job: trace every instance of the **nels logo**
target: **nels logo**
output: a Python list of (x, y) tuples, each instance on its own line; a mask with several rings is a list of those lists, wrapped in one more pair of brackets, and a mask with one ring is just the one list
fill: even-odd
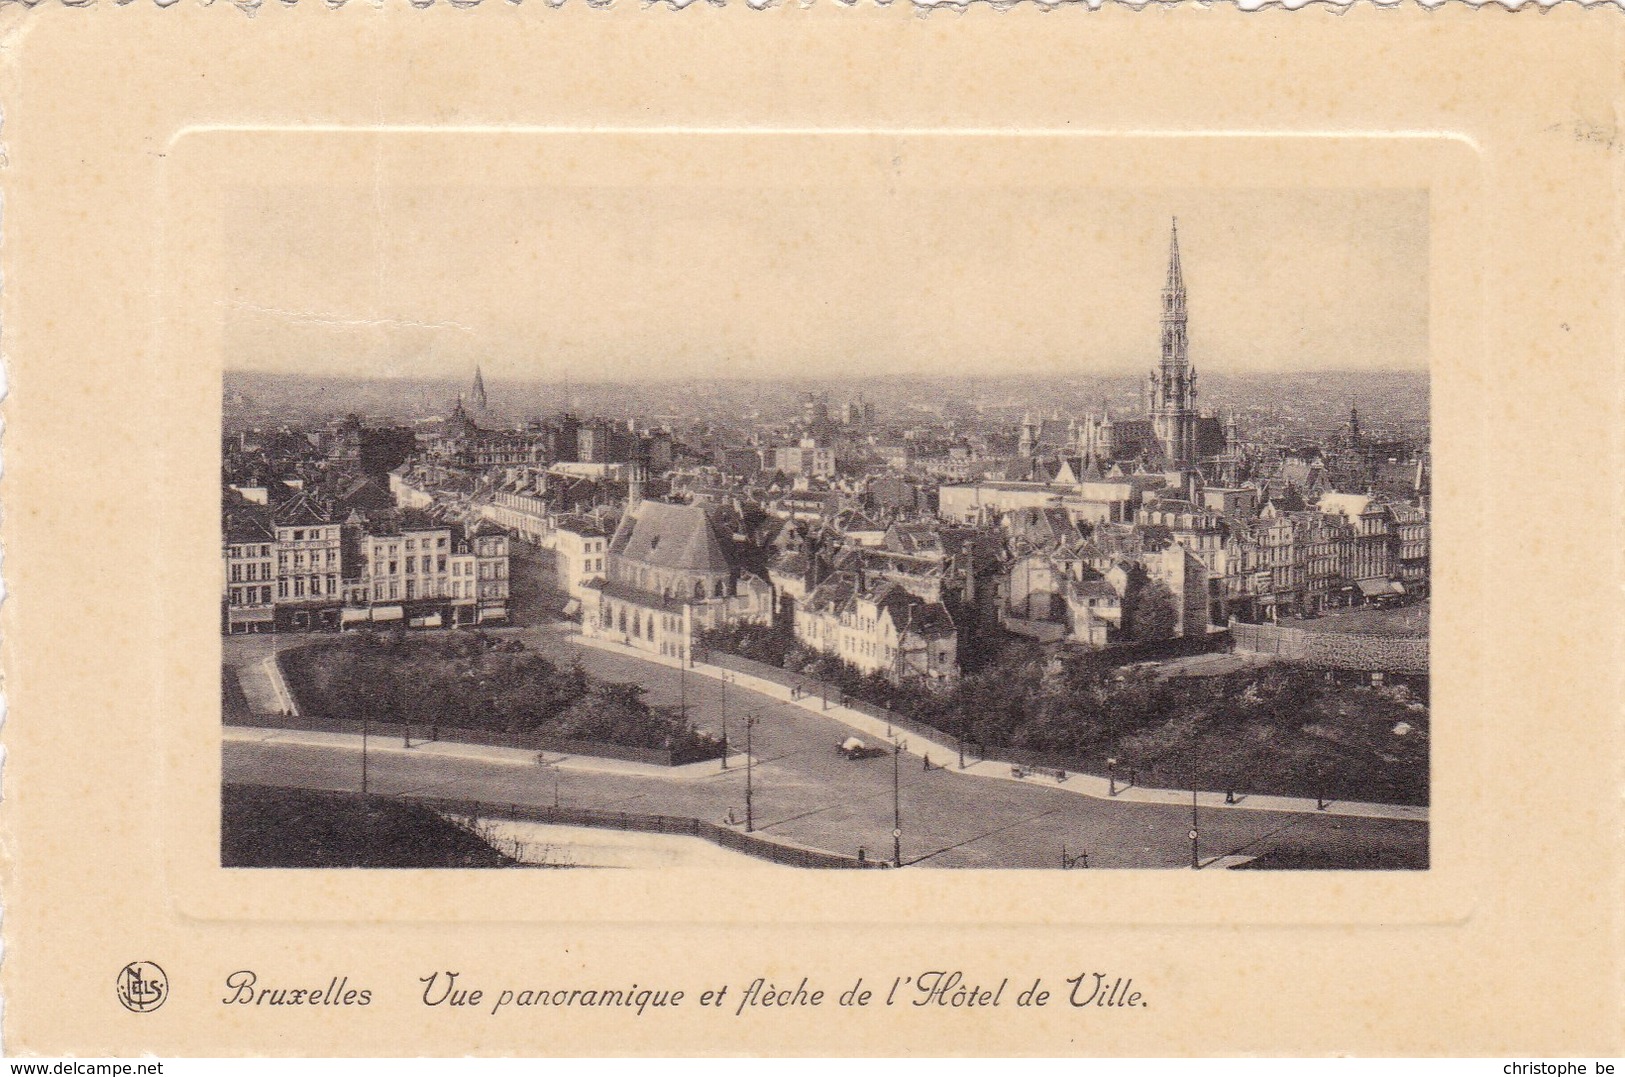
[(169, 994), (167, 977), (162, 968), (151, 961), (136, 961), (128, 964), (119, 972), (116, 983), (117, 994), (120, 1002), (128, 1009), (134, 1012), (149, 1012), (162, 1006)]

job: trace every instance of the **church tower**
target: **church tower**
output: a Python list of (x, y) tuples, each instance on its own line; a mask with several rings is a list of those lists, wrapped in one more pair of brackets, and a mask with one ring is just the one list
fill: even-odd
[(476, 369), (468, 399), (468, 403), (478, 415), (485, 415), (488, 411), (488, 400), (481, 369), (477, 364)]
[(1154, 434), (1160, 443), (1166, 464), (1171, 467), (1188, 467), (1196, 463), (1196, 370), (1189, 365), (1188, 349), (1186, 295), (1179, 252), (1176, 217), (1172, 229), (1168, 270), (1162, 297), (1160, 367), (1151, 372), (1148, 379), (1150, 417)]
[(1033, 418), (1029, 410), (1024, 416), (1021, 426), (1021, 432), (1018, 447), (1018, 454), (1022, 457), (1035, 457), (1038, 451), (1039, 425)]
[(627, 508), (629, 513), (635, 513), (643, 501), (649, 469), (646, 457), (640, 454), (629, 464), (628, 477), (628, 493)]

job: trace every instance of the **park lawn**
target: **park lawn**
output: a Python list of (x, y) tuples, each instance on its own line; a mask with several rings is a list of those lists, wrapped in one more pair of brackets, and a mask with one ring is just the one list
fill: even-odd
[(1396, 733), (1399, 723), (1386, 702), (1368, 689), (1337, 689), (1309, 715), (1243, 713), (1205, 719), (1175, 718), (1143, 727), (1121, 741), (1118, 756), (1131, 766), (1134, 760), (1148, 761), (1139, 778), (1143, 784), (1170, 787), (1189, 786), (1193, 760), (1200, 788), (1256, 794), (1319, 797), (1337, 800), (1421, 805), (1428, 803), (1429, 749), (1426, 715), (1409, 714), (1406, 733)]
[(320, 718), (404, 722), (416, 727), (461, 728), (501, 734), (530, 734), (673, 753), (674, 758), (689, 761), (720, 756), (721, 744), (699, 733), (669, 710), (648, 706), (639, 685), (609, 683), (590, 676), (578, 663), (565, 669), (516, 638), (501, 640), (474, 630), (417, 635), (396, 631), (385, 634), (360, 632), (280, 653), (282, 668), (302, 714)]
[(997, 648), (984, 668), (942, 692), (889, 684), (884, 676), (863, 674), (832, 656), (816, 654), (760, 625), (706, 634), (701, 642), (829, 684), (838, 691), (939, 730), (989, 757), (1105, 775), (1108, 758), (1116, 758), (1115, 776), (1147, 787), (1190, 788), (1193, 778), (1201, 789), (1350, 801), (1423, 805), (1429, 802), (1430, 743), (1427, 699), (1407, 685), (1356, 683), (1330, 672), (1282, 663), (1251, 665), (1203, 677), (1163, 676), (1163, 662), (1117, 667), (1112, 653), (1021, 647)]
[(499, 868), (525, 866), (422, 806), (379, 798), (364, 798), (344, 793), (227, 784), (222, 789), (221, 866), (228, 867), (297, 868)]

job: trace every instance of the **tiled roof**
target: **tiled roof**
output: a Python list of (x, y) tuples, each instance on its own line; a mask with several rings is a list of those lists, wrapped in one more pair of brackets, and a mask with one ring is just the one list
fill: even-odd
[(555, 529), (565, 531), (584, 537), (608, 537), (606, 532), (593, 518), (582, 515), (571, 514), (558, 517), (555, 523)]
[(226, 544), (267, 543), (274, 540), (275, 536), (267, 522), (264, 513), (240, 509), (229, 512), (224, 521), (224, 536)]
[(607, 596), (648, 608), (655, 608), (672, 611), (680, 610), (684, 605), (684, 599), (646, 590), (632, 586), (620, 581), (608, 580), (596, 580), (588, 585), (601, 591)]
[(686, 571), (727, 572), (733, 569), (732, 535), (725, 532), (704, 506), (644, 502), (625, 517), (611, 544), (611, 552), (626, 559), (649, 565)]
[(275, 512), (274, 521), (277, 526), (298, 526), (326, 524), (331, 522), (331, 518), (314, 504), (308, 494), (300, 493), (279, 507)]
[(809, 560), (802, 551), (786, 551), (773, 559), (769, 565), (769, 571), (777, 574), (798, 577), (806, 575), (809, 565)]

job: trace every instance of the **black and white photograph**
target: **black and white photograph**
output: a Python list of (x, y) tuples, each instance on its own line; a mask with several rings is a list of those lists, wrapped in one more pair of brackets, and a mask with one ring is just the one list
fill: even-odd
[(906, 148), (850, 183), (706, 197), (656, 186), (245, 188), (232, 196), (221, 425), (222, 867), (473, 868), (1420, 870), (1428, 869), (1430, 488), (1428, 192), (1402, 189), (977, 189), (906, 182)]
[(0, 151), (0, 503), (0, 1051), (36, 1070), (163, 1075), (273, 1068), (292, 1057), (321, 1074), (829, 1066), (946, 1077), (994, 1062), (1170, 1072), (1460, 1070), (1465, 1077), (1619, 1077), (1625, 857), (1621, 347), (1625, 332), (1619, 34), (1598, 33), (1602, 4), (1494, 11), (1396, 5), (789, 3), (164, 3), (12, 6)]

